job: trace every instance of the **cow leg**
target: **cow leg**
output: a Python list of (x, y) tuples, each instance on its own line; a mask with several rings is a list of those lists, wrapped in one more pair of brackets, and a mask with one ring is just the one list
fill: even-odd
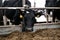
[(55, 22), (55, 15), (53, 13), (53, 17), (52, 21)]
[(19, 25), (20, 23), (20, 16), (19, 18), (20, 14), (20, 13), (17, 12), (20, 10), (16, 10), (16, 12), (13, 17), (13, 21), (12, 21), (15, 25)]
[(50, 16), (50, 13), (51, 9), (47, 9), (47, 12)]
[(24, 17), (22, 25), (22, 32), (25, 32), (26, 30), (26, 19)]
[(56, 10), (54, 10), (52, 15), (53, 15), (52, 21), (55, 22), (56, 14)]

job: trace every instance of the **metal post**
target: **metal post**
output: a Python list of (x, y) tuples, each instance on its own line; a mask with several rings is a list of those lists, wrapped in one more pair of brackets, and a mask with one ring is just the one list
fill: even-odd
[(49, 18), (48, 14), (47, 13), (46, 17), (47, 15), (47, 24), (49, 20), (48, 18)]
[(36, 7), (36, 3), (35, 0), (34, 1), (34, 9)]
[(48, 22), (48, 14), (46, 9), (45, 12), (46, 10), (46, 15), (45, 13), (47, 20), (47, 24)]
[(5, 15), (3, 17), (3, 21), (5, 27), (7, 24), (7, 19)]
[(22, 0), (22, 4), (24, 7), (25, 3), (25, 0)]
[(2, 5), (2, 0), (0, 0), (0, 8)]

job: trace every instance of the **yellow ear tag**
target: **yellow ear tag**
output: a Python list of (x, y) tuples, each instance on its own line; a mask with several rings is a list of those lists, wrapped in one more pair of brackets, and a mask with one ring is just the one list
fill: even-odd
[(20, 18), (23, 18), (22, 14), (21, 16), (20, 14)]

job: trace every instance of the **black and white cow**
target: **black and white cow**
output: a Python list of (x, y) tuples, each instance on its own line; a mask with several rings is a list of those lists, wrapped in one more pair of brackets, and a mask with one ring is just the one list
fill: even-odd
[[(12, 23), (17, 25), (20, 24), (20, 23), (22, 19), (20, 18), (20, 14), (22, 14), (22, 11), (18, 9), (17, 10), (13, 9), (12, 11), (12, 9), (6, 10), (8, 9), (4, 10), (4, 13), (2, 14), (6, 15), (7, 18), (11, 20)], [(22, 7), (23, 5), (22, 4), (22, 0), (16, 0), (12, 1), (8, 0), (9, 1), (5, 1), (2, 6), (5, 7)], [(31, 6), (31, 3), (27, 0), (26, 1), (25, 3), (30, 6)]]
[[(0, 10), (0, 24), (3, 24), (1, 23), (2, 21), (1, 20), (3, 20), (3, 14), (1, 8)], [(2, 5), (2, 0), (0, 0), (0, 8)]]
[[(15, 14), (15, 13), (19, 14), (16, 9), (15, 11), (14, 9), (12, 10), (13, 9), (7, 10), (7, 9), (2, 11), (4, 12), (3, 15), (5, 15), (8, 19), (12, 20), (10, 21), (16, 24), (16, 23), (12, 21), (14, 20), (15, 21), (13, 18)], [(15, 3), (18, 2), (17, 0), (13, 1), (8, 1), (10, 0), (6, 1), (5, 1), (2, 6), (5, 7), (14, 7)], [(18, 18), (17, 20), (19, 20)], [(18, 24), (18, 23), (17, 22), (17, 24)]]
[[(54, 7), (56, 3), (57, 0), (46, 0), (45, 7)], [(50, 11), (53, 11), (51, 9), (47, 9), (48, 14), (50, 14)]]
[[(56, 17), (59, 21), (60, 19), (60, 9), (55, 9), (53, 12), (53, 22), (55, 22)], [(57, 0), (55, 5), (57, 5), (54, 7), (60, 7), (60, 0)]]
[[(60, 0), (46, 0), (46, 7), (60, 7)], [(54, 9), (52, 10), (53, 12), (52, 16), (53, 18), (53, 22), (55, 22), (56, 17), (59, 21), (60, 19), (60, 9)], [(49, 9), (47, 9), (47, 10), (47, 11), (49, 15), (51, 10)]]
[[(46, 0), (45, 7), (54, 7), (55, 6), (56, 0)], [(50, 14), (50, 12), (53, 10), (51, 9), (47, 9), (47, 13)]]
[[(25, 11), (22, 11), (18, 9), (17, 10), (13, 9), (12, 11), (12, 9), (6, 10), (8, 9), (4, 10), (4, 15), (9, 19), (10, 19), (13, 24), (18, 25), (19, 25), (21, 20), (20, 15), (20, 14), (24, 16), (23, 19), (23, 26), (22, 31), (25, 31), (26, 28), (33, 28), (31, 30), (33, 30), (34, 23), (35, 21), (35, 14), (33, 10), (31, 9), (25, 9)], [(22, 4), (22, 0), (17, 0), (15, 1), (5, 1), (3, 7), (22, 7), (23, 5)], [(30, 8), (31, 6), (31, 5), (30, 1), (26, 0), (25, 4), (29, 6)]]

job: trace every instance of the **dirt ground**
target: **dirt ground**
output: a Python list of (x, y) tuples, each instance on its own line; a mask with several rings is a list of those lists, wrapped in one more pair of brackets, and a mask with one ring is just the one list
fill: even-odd
[(20, 32), (16, 31), (6, 36), (0, 36), (0, 40), (60, 40), (60, 29), (42, 29), (44, 30), (41, 29), (37, 31), (33, 33), (34, 32)]

